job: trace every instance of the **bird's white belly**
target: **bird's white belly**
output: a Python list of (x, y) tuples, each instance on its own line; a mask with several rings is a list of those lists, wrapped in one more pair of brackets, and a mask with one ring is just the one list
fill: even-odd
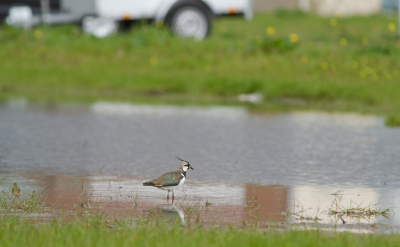
[(185, 177), (183, 177), (180, 182), (177, 186), (176, 188), (178, 188), (182, 187), (185, 181)]
[(185, 181), (185, 177), (183, 177), (177, 186), (170, 186), (164, 187), (160, 187), (161, 190), (164, 190), (173, 191), (183, 186), (183, 185)]

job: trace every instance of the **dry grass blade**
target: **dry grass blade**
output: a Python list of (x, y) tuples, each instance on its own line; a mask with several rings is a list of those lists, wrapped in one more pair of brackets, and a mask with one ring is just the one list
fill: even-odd
[(333, 215), (341, 217), (343, 216), (352, 217), (361, 217), (382, 216), (389, 219), (390, 215), (390, 208), (386, 208), (382, 209), (379, 208), (379, 203), (373, 204), (369, 204), (363, 207), (362, 202), (358, 204), (351, 200), (348, 208), (340, 204), (343, 198), (343, 195), (340, 190), (332, 194), (330, 195), (335, 195), (335, 198), (330, 208), (325, 212), (329, 215)]

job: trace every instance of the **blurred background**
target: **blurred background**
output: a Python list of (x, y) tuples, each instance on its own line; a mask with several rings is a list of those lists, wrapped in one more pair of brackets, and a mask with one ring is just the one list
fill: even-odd
[[(280, 0), (282, 1), (274, 0), (253, 0), (253, 8), (255, 12), (272, 12), (278, 10), (297, 10), (299, 9), (308, 12), (322, 14), (336, 14), (343, 15), (366, 14), (374, 14), (381, 13), (381, 11), (388, 12), (396, 12), (398, 7), (398, 0), (372, 0), (364, 1), (360, 0), (352, 1), (340, 1), (318, 0)], [(25, 4), (31, 7), (34, 14), (41, 13), (41, 0), (21, 1), (2, 0), (0, 12), (3, 21), (8, 14), (10, 6)], [(61, 0), (47, 0), (48, 2), (50, 12), (54, 13), (60, 11), (62, 7)]]
[(198, 1), (194, 0), (176, 1), (152, 0), (145, 4), (138, 1), (74, 0), (21, 1), (0, 1), (0, 16), (3, 24), (0, 30), (1, 58), (0, 99), (20, 96), (36, 101), (62, 100), (83, 101), (109, 100), (182, 104), (238, 104), (249, 109), (264, 111), (310, 109), (372, 113), (385, 116), (389, 125), (399, 125), (400, 96), (398, 56), (399, 52), (398, 1), (388, 0), (329, 1), (325, 0), (274, 0)]

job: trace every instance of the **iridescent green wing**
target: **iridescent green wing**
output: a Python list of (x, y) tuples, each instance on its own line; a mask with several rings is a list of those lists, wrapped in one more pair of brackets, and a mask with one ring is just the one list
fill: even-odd
[(179, 183), (183, 177), (180, 170), (177, 171), (167, 173), (152, 181), (155, 185), (170, 186), (175, 186), (179, 184)]

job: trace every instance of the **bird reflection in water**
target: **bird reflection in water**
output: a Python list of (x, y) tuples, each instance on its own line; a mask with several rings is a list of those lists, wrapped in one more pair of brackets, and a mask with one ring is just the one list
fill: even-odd
[(183, 211), (177, 207), (173, 204), (168, 204), (163, 206), (154, 208), (149, 210), (144, 210), (149, 216), (149, 217), (161, 219), (165, 220), (168, 222), (178, 223), (185, 224), (184, 215)]

